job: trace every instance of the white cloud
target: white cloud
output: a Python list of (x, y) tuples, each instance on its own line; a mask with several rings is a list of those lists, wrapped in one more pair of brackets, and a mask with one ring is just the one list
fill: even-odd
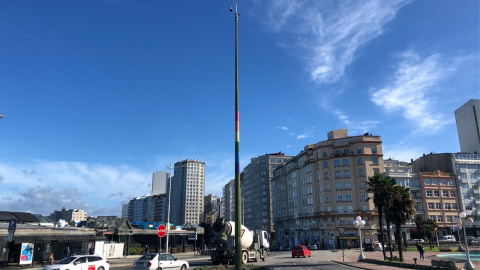
[[(412, 51), (407, 51), (400, 55), (401, 60), (396, 69), (394, 79), (390, 86), (377, 90), (371, 91), (371, 101), (388, 112), (394, 112), (398, 111), (409, 121), (416, 124), (419, 128), (427, 130), (439, 130), (445, 125), (450, 123), (443, 114), (436, 113), (441, 110), (435, 109), (435, 96), (439, 89), (438, 85), (440, 81), (452, 73), (453, 68), (448, 68), (441, 64), (441, 58), (440, 54), (434, 54), (422, 60), (417, 54)], [(445, 62), (451, 63), (449, 60)]]
[(385, 1), (376, 0), (366, 1), (301, 1), (286, 0), (282, 1), (257, 2), (258, 16), (260, 21), (266, 25), (271, 31), (290, 34), (290, 39), (282, 41), (282, 46), (295, 51), (300, 54), (305, 63), (311, 79), (318, 83), (334, 83), (344, 75), (345, 68), (353, 62), (355, 54), (360, 47), (383, 33), (385, 25), (396, 17), (397, 10), (412, 1), (407, 0)]
[(339, 109), (333, 109), (333, 112), (337, 117), (347, 128), (351, 134), (368, 132), (368, 131), (373, 129), (374, 127), (378, 125), (379, 121), (370, 120), (358, 121), (351, 120), (349, 116), (347, 116), (344, 112)]
[(285, 131), (288, 130), (288, 127), (283, 126), (281, 127), (276, 127), (276, 129), (285, 130)]

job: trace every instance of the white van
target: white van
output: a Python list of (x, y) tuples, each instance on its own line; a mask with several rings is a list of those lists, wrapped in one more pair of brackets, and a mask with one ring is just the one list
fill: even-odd
[(456, 238), (452, 235), (445, 235), (447, 236), (443, 236), (442, 239), (441, 237), (439, 241), (448, 241), (452, 242), (456, 241)]

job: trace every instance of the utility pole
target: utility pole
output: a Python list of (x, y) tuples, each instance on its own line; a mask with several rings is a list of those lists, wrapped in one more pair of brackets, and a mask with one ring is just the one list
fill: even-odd
[(238, 19), (237, 4), (233, 3), (230, 8), (230, 12), (234, 11), (233, 10), (233, 6), (235, 6), (235, 255), (234, 259), (235, 263), (235, 269), (240, 270), (242, 262), (241, 261), (242, 254), (241, 245), (241, 201), (241, 191), (240, 174), (239, 151), (239, 146), (240, 142), (239, 135), (239, 105), (238, 82)]

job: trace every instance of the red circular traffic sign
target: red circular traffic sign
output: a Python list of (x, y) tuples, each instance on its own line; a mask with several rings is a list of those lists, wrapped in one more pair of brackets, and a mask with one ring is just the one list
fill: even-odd
[(161, 224), (162, 225), (159, 225), (157, 229), (157, 233), (159, 237), (164, 237), (166, 233), (166, 229), (165, 225)]

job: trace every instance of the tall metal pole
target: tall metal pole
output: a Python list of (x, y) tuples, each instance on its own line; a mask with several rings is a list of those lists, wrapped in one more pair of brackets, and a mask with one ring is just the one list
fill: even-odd
[(169, 235), (170, 225), (169, 221), (170, 217), (170, 205), (171, 199), (170, 201), (171, 195), (171, 181), (172, 167), (172, 163), (170, 163), (170, 167), (169, 168), (170, 172), (169, 179), (169, 184), (168, 201), (168, 207), (167, 222), (166, 231), (167, 229), (166, 240), (166, 251), (168, 254), (169, 244)]
[(241, 259), (242, 255), (241, 244), (241, 222), (242, 224), (241, 215), (241, 192), (239, 150), (240, 139), (239, 138), (239, 105), (238, 82), (238, 19), (237, 4), (233, 3), (231, 6), (230, 11), (233, 12), (233, 6), (235, 6), (235, 260), (235, 270), (241, 270)]

